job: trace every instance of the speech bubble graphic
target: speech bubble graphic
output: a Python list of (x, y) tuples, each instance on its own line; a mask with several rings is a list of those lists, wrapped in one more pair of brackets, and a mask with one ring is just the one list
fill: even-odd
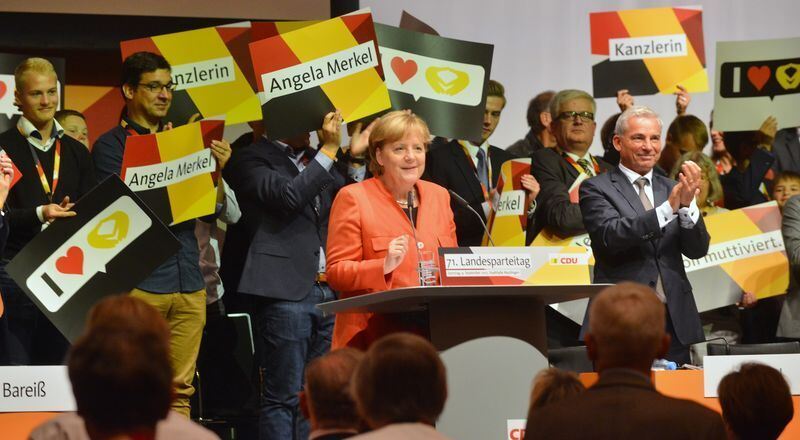
[(14, 98), (15, 82), (14, 75), (8, 74), (0, 74), (0, 113), (4, 114), (9, 118), (22, 113), (14, 104)]
[[(99, 272), (107, 273), (106, 265), (129, 245), (152, 226), (152, 221), (144, 211), (127, 195), (119, 198), (89, 221), (67, 240), (26, 279), (26, 285), (50, 312), (56, 312), (76, 293)], [(75, 270), (79, 259), (82, 264), (81, 271)]]
[(769, 97), (772, 101), (776, 96), (800, 93), (800, 58), (792, 58), (790, 59), (746, 61), (726, 62), (721, 64), (720, 71), (720, 95), (725, 98), (738, 98)]
[(393, 69), (385, 72), (386, 76), (385, 80), (387, 87), (391, 90), (412, 95), (416, 101), (423, 97), (434, 100), (470, 106), (476, 106), (480, 104), (482, 96), (485, 73), (483, 66), (457, 62), (425, 56), (381, 46), (379, 50), (384, 65), (391, 65), (394, 59), (398, 58), (406, 62), (413, 61), (417, 66), (419, 71), (424, 71), (425, 75), (416, 74), (407, 78), (401, 76)]
[(800, 83), (800, 64), (794, 63), (789, 63), (778, 67), (775, 76), (780, 86), (787, 90), (796, 89)]

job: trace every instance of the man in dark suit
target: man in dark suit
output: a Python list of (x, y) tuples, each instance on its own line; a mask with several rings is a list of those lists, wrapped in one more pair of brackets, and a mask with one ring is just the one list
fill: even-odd
[(325, 277), (325, 257), (329, 212), (334, 196), (345, 183), (345, 174), (333, 162), (342, 155), (339, 150), (341, 117), (338, 112), (330, 112), (324, 119), (320, 151), (310, 149), (308, 133), (288, 139), (270, 140), (262, 136), (255, 143), (237, 150), (222, 175), (239, 197), (242, 216), (239, 222), (247, 238), (240, 256), (242, 267), (236, 289), (238, 293), (248, 295), (253, 304), (256, 349), (263, 381), (259, 427), (260, 439), (277, 439), (308, 438), (308, 424), (299, 414), (298, 395), (302, 388), (304, 368), (307, 363), (329, 350), (334, 320), (332, 316), (326, 317), (316, 308), (317, 304), (335, 299), (335, 294), (327, 285)]
[(16, 67), (14, 97), (23, 113), (16, 125), (0, 135), (0, 146), (23, 175), (8, 194), (4, 221), (8, 223), (9, 234), (4, 255), (0, 263), (0, 288), (6, 308), (4, 322), (0, 321), (0, 354), (0, 363), (15, 365), (51, 365), (63, 363), (68, 344), (65, 338), (6, 273), (4, 266), (48, 224), (58, 219), (75, 215), (71, 208), (74, 203), (93, 188), (96, 182), (90, 154), (83, 144), (64, 134), (64, 128), (53, 118), (59, 102), (58, 79), (52, 63), (42, 58), (28, 58)]
[[(596, 128), (595, 116), (596, 106), (593, 97), (582, 90), (568, 90), (559, 91), (550, 102), (550, 110), (552, 121), (549, 128), (556, 140), (558, 147), (541, 149), (532, 154), (531, 172), (540, 185), (535, 216), (535, 224), (529, 223), (528, 243), (530, 243), (543, 228), (562, 237), (568, 237), (586, 233), (577, 201), (574, 196), (573, 186), (578, 178), (582, 179), (600, 174), (612, 168), (601, 159), (592, 156), (589, 152)], [(569, 196), (572, 188), (573, 196)]]
[[(429, 151), (426, 163), (424, 178), (455, 192), (467, 201), (485, 223), (489, 215), (502, 163), (515, 157), (500, 148), (489, 145), (489, 139), (499, 123), (501, 113), (506, 103), (503, 85), (496, 81), (490, 80), (487, 87), (487, 96), (480, 145), (464, 140), (453, 140), (446, 144)], [(451, 200), (459, 246), (481, 246), (484, 234), (484, 229), (479, 218), (456, 201)]]
[(660, 301), (665, 304), (667, 312), (667, 331), (673, 339), (667, 358), (680, 364), (690, 362), (688, 345), (705, 340), (691, 286), (686, 275), (681, 254), (693, 259), (704, 257), (708, 250), (710, 239), (694, 199), (699, 192), (701, 173), (699, 166), (690, 161), (684, 162), (678, 182), (652, 173), (660, 154), (662, 124), (656, 113), (645, 107), (633, 107), (622, 113), (617, 123), (613, 142), (621, 157), (620, 166), (608, 173), (589, 179), (582, 184), (580, 190), (580, 205), (587, 231), (590, 236), (595, 259), (594, 283), (615, 283), (623, 281), (634, 281), (648, 285), (655, 290)]
[(800, 174), (800, 127), (792, 127), (779, 130), (776, 134), (772, 146), (772, 152), (776, 158), (773, 168), (775, 172), (792, 171)]
[(586, 335), (586, 344), (589, 357), (594, 361), (599, 377), (599, 381), (584, 393), (536, 410), (527, 422), (526, 439), (640, 439), (727, 439), (723, 421), (718, 413), (695, 402), (665, 396), (656, 391), (650, 379), (650, 370), (653, 360), (664, 356), (670, 345), (670, 337), (665, 332), (665, 315), (663, 306), (657, 299), (654, 291), (646, 286), (634, 283), (622, 283), (606, 289), (596, 296), (590, 308), (590, 328)]

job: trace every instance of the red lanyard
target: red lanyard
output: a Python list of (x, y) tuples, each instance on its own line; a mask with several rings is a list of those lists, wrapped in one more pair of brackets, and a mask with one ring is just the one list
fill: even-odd
[(52, 191), (48, 182), (44, 171), (38, 156), (31, 145), (29, 144), (35, 165), (44, 191), (49, 202), (51, 202), (59, 181), (60, 159), (60, 154), (61, 146), (60, 139), (56, 139), (55, 144), (55, 151), (52, 181)]
[[(579, 173), (586, 173), (582, 166), (569, 156), (566, 152), (562, 152), (562, 155), (566, 161), (572, 165)], [(594, 157), (589, 155), (593, 166), (595, 175), (600, 175), (600, 168)]]

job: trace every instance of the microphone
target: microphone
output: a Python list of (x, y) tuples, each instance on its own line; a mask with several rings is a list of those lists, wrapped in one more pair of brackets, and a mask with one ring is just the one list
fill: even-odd
[(451, 189), (448, 189), (449, 194), (461, 205), (473, 213), (479, 220), (492, 246), (496, 246), (492, 238), (487, 226), (482, 217), (478, 212), (473, 209), (467, 201)]
[(708, 339), (707, 339), (703, 342), (708, 343), (712, 341), (719, 340), (720, 340), (724, 343), (725, 349), (725, 355), (730, 355), (730, 345), (726, 338), (722, 337), (716, 337)]
[(423, 280), (421, 275), (422, 263), (422, 257), (417, 238), (413, 209), (414, 196), (413, 195), (413, 190), (408, 192), (407, 197), (407, 204), (409, 211), (409, 218), (411, 225), (413, 236), (414, 244), (413, 244), (416, 249), (418, 259), (418, 263), (417, 267), (420, 283), (420, 285), (423, 285)]

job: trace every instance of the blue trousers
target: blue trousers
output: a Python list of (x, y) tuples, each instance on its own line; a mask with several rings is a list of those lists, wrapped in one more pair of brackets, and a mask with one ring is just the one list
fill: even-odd
[(326, 353), (330, 350), (334, 320), (333, 316), (323, 317), (322, 312), (316, 308), (317, 304), (336, 299), (333, 291), (325, 284), (315, 283), (304, 299), (298, 302), (258, 298), (254, 305), (254, 336), (262, 383), (259, 417), (259, 438), (263, 440), (286, 439), (307, 439), (310, 431), (309, 425), (300, 412), (298, 394), (303, 388), (305, 364)]

